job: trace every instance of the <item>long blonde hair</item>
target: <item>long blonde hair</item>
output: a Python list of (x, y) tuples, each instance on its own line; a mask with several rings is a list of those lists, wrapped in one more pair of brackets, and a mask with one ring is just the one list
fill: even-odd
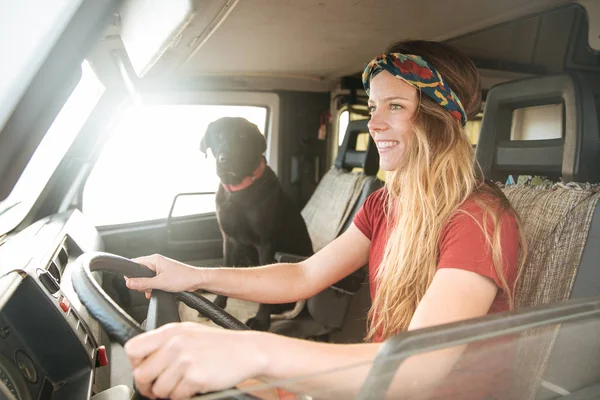
[[(396, 171), (389, 172), (386, 181), (388, 237), (383, 258), (375, 276), (377, 289), (368, 318), (367, 341), (379, 335), (382, 340), (408, 328), (411, 319), (433, 278), (439, 257), (439, 242), (443, 227), (456, 215), (460, 205), (471, 197), (482, 206), (484, 213), (483, 221), (479, 224), (491, 249), (493, 263), (510, 307), (514, 307), (514, 286), (510, 289), (504, 274), (502, 251), (500, 240), (500, 221), (503, 215), (513, 214), (519, 226), (517, 215), (500, 189), (491, 183), (486, 183), (475, 160), (473, 148), (460, 122), (448, 112), (427, 96), (420, 96), (419, 107), (413, 118), (414, 137), (407, 146), (401, 164)], [(446, 82), (460, 98), (469, 118), (478, 113), (481, 106), (479, 74), (474, 64), (465, 56), (452, 47), (442, 43), (422, 41), (406, 41), (394, 45), (386, 51), (420, 55), (438, 70)], [(489, 220), (493, 229), (489, 232)]]

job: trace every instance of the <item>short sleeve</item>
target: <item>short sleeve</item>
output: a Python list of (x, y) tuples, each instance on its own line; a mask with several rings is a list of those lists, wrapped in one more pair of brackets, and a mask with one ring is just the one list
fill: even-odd
[[(440, 240), (440, 255), (437, 268), (453, 268), (471, 271), (492, 279), (500, 289), (504, 288), (494, 266), (490, 246), (481, 227), (483, 226), (483, 210), (479, 207), (470, 207), (463, 212), (459, 212), (455, 215), (443, 230)], [(513, 284), (517, 274), (518, 250), (518, 234), (516, 222), (510, 214), (504, 214), (501, 219), (500, 243), (502, 250), (504, 278), (509, 286)], [(486, 228), (491, 236), (493, 228), (491, 218), (487, 218), (488, 222)]]
[(380, 189), (371, 194), (365, 201), (355, 216), (353, 221), (355, 226), (371, 241), (373, 237), (373, 231), (374, 211), (377, 205), (381, 202), (382, 189)]

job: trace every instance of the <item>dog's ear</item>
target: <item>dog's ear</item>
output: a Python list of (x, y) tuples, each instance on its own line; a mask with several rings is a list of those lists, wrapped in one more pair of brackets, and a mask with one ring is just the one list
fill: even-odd
[(264, 135), (256, 128), (256, 132), (253, 134), (254, 142), (257, 153), (261, 155), (266, 151), (267, 147), (266, 139)]
[(205, 154), (205, 157), (207, 157), (207, 152), (208, 150), (211, 146), (211, 137), (213, 133), (211, 132), (213, 132), (211, 128), (212, 123), (210, 124), (209, 124), (202, 139), (200, 143), (200, 151)]
[(207, 134), (205, 134), (202, 139), (200, 145), (200, 150), (205, 156), (206, 159), (208, 157), (207, 150), (208, 149), (207, 144)]

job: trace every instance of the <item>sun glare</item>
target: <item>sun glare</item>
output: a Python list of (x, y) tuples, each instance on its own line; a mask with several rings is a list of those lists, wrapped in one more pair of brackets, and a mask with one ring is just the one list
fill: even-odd
[[(137, 104), (126, 110), (115, 125), (111, 136), (86, 185), (83, 202), (85, 214), (91, 216), (97, 225), (106, 225), (166, 218), (175, 196), (180, 193), (199, 192), (215, 192), (219, 182), (215, 169), (214, 159), (210, 153), (206, 157), (199, 150), (200, 140), (209, 123), (221, 117), (230, 116), (244, 117), (257, 126), (264, 135), (266, 127), (267, 109), (263, 107), (171, 104), (167, 105)], [(214, 196), (203, 200), (197, 198), (183, 210), (178, 204), (178, 215), (214, 211)], [(190, 203), (191, 198), (182, 199), (182, 205)]]

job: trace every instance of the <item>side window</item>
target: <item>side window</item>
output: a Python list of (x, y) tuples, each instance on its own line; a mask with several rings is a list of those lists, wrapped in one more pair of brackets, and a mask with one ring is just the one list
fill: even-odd
[[(563, 126), (564, 122), (563, 109), (563, 104), (551, 104), (549, 105), (537, 106), (515, 109), (512, 114), (511, 140), (537, 140), (560, 139), (563, 135)], [(482, 123), (483, 113), (479, 113), (476, 117), (468, 121), (465, 130), (467, 135), (473, 145), (477, 144), (479, 137)]]
[(348, 125), (349, 125), (349, 120), (350, 114), (348, 110), (346, 110), (341, 113), (340, 114), (338, 120), (338, 130), (337, 128), (338, 136), (338, 147), (342, 145)]
[[(113, 225), (162, 219), (167, 217), (175, 196), (180, 193), (201, 192), (216, 192), (219, 182), (216, 172), (214, 159), (209, 151), (206, 157), (200, 150), (200, 141), (208, 124), (216, 119), (227, 116), (245, 118), (256, 125), (264, 135), (267, 123), (267, 111), (266, 107), (217, 105), (159, 104), (146, 105), (136, 105), (126, 110), (114, 126), (110, 136), (86, 183), (83, 194), (83, 212), (92, 219), (96, 226)], [(177, 212), (178, 216), (210, 212), (215, 210), (214, 196), (206, 196), (193, 205)]]
[[(354, 105), (350, 108), (347, 108), (343, 111), (338, 114), (337, 123), (337, 131), (338, 147), (342, 145), (346, 132), (349, 122), (352, 121), (371, 118), (370, 117), (367, 107), (362, 105)], [(337, 155), (337, 147), (335, 152)]]
[(563, 137), (563, 127), (564, 121), (563, 112), (564, 104), (551, 104), (550, 105), (534, 106), (513, 110), (512, 117), (511, 136), (511, 140), (538, 140), (559, 139)]

